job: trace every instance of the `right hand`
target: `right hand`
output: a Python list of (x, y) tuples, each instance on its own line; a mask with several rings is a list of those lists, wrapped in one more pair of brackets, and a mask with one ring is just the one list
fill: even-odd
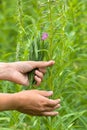
[(23, 113), (36, 116), (54, 116), (58, 115), (58, 112), (54, 111), (56, 109), (60, 107), (60, 99), (53, 100), (48, 98), (48, 97), (52, 96), (53, 92), (47, 91), (31, 90), (27, 90), (29, 91), (24, 91), (17, 93), (14, 94), (15, 99), (16, 103), (15, 101), (16, 110)]
[(29, 79), (30, 80), (28, 76), (28, 73), (35, 69), (35, 70), (34, 74), (35, 72), (34, 78), (36, 82), (36, 86), (39, 86), (41, 82), (43, 79), (43, 77), (46, 72), (46, 68), (51, 66), (54, 65), (55, 62), (52, 60), (50, 61), (21, 61), (17, 62), (5, 63), (0, 63), (0, 80), (7, 80), (20, 84), (25, 86), (29, 86), (29, 81), (30, 83)]

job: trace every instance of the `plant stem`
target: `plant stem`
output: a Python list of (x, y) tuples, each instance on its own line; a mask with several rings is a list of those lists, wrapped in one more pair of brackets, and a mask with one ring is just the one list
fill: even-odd
[(22, 4), (22, 0), (17, 0), (17, 18), (18, 30), (18, 34), (17, 43), (16, 56), (16, 60), (21, 60), (19, 59), (20, 55), (20, 50), (22, 49), (20, 49), (23, 42), (23, 21), (22, 17), (23, 13)]
[[(50, 25), (49, 28), (50, 32), (49, 36), (50, 34), (49, 39), (49, 58), (52, 59), (53, 53), (52, 52), (53, 38), (53, 27), (52, 14), (51, 4), (51, 0), (48, 1), (49, 15), (49, 21)], [(53, 90), (53, 86), (52, 77), (52, 68), (49, 73), (50, 73), (50, 78), (49, 76), (50, 81), (49, 79), (50, 89)]]

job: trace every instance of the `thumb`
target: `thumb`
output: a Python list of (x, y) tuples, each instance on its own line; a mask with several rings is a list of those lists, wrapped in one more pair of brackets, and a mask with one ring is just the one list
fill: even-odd
[(38, 91), (39, 94), (45, 97), (48, 97), (53, 95), (53, 91)]
[(42, 68), (51, 66), (56, 62), (52, 60), (48, 61), (36, 61), (32, 62), (33, 66), (33, 68)]

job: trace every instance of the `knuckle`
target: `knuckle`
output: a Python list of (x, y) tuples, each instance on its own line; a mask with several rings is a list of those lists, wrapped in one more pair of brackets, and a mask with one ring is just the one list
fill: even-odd
[(45, 111), (45, 109), (42, 105), (41, 110), (41, 111)]
[(41, 78), (43, 78), (43, 73), (41, 73)]
[(46, 102), (47, 101), (42, 100), (41, 103), (42, 106), (45, 106)]
[(46, 105), (45, 101), (40, 101), (39, 105), (40, 107), (40, 111), (45, 111), (45, 103)]
[(42, 80), (39, 78), (38, 80), (38, 84), (40, 84)]
[(53, 105), (52, 106), (54, 105), (54, 101), (50, 99), (49, 101), (49, 105)]
[(39, 86), (40, 85), (42, 80), (39, 78), (38, 77), (37, 84), (35, 85)]
[(45, 110), (43, 105), (41, 103), (40, 108), (40, 110), (41, 112)]

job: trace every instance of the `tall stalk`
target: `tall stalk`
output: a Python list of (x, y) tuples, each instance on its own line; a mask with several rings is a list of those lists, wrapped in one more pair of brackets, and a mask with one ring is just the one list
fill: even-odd
[(23, 29), (24, 31), (23, 26), (23, 17), (22, 19), (23, 15), (22, 2), (22, 0), (17, 0), (17, 20), (18, 32), (17, 43), (16, 56), (16, 60), (20, 60), (19, 56), (20, 58), (20, 53), (21, 47), (23, 43), (23, 33), (24, 33)]
[[(48, 14), (49, 21), (49, 25), (50, 23), (49, 28), (49, 58), (51, 59), (53, 56), (53, 52), (52, 48), (53, 44), (53, 29), (54, 31), (53, 25), (52, 12), (52, 7), (51, 9), (52, 4), (51, 6), (51, 0), (48, 0), (48, 5), (49, 15)], [(53, 81), (52, 74), (52, 70), (51, 68), (49, 72), (50, 74), (49, 81), (50, 89), (53, 90), (53, 84), (52, 79)]]
[[(48, 49), (49, 54), (49, 58), (52, 59), (53, 55), (53, 33), (54, 29), (53, 24), (52, 11), (53, 7), (52, 9), (53, 4), (52, 6), (52, 0), (48, 0), (48, 8), (49, 14), (48, 12), (49, 26), (49, 51)], [(49, 86), (50, 90), (54, 91), (54, 86), (53, 81), (54, 79), (53, 78), (53, 74), (52, 67), (49, 72), (49, 78), (48, 76), (49, 80)], [(48, 126), (49, 130), (53, 130), (53, 118), (52, 117), (48, 118), (49, 125), (48, 123), (49, 126), (49, 128)], [(51, 123), (51, 128), (50, 126)]]

